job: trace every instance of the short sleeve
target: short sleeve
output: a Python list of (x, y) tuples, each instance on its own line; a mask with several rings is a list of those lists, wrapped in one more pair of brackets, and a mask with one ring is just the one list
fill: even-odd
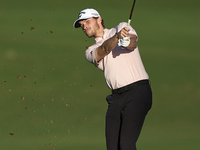
[(92, 45), (92, 46), (88, 48), (85, 52), (85, 56), (87, 60), (91, 63), (95, 64), (97, 67), (98, 63), (99, 62), (97, 62), (95, 57), (95, 53), (94, 53), (97, 47), (96, 45)]

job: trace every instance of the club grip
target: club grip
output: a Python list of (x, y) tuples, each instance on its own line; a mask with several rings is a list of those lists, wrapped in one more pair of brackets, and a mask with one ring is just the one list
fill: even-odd
[(128, 19), (128, 23), (127, 27), (129, 28), (131, 21), (131, 19)]

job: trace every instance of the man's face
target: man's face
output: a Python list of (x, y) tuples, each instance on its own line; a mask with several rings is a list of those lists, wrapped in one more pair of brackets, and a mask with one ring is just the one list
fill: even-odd
[(100, 28), (97, 20), (99, 20), (94, 18), (90, 18), (88, 19), (87, 19), (79, 21), (80, 24), (82, 29), (87, 36), (90, 37), (95, 37), (97, 33), (99, 28)]

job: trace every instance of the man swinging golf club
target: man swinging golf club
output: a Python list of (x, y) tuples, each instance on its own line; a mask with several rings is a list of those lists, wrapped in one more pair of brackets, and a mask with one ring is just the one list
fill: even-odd
[(150, 87), (148, 74), (146, 72), (141, 59), (138, 48), (137, 43), (138, 37), (136, 32), (131, 26), (127, 27), (127, 23), (123, 22), (118, 25), (117, 27), (109, 29), (105, 28), (103, 21), (101, 17), (97, 11), (93, 9), (85, 9), (80, 12), (78, 18), (74, 23), (74, 27), (77, 28), (81, 27), (84, 33), (89, 37), (94, 37), (95, 41), (95, 44), (91, 46), (86, 50), (85, 55), (87, 60), (92, 63), (98, 68), (104, 72), (105, 79), (108, 86), (111, 90), (112, 94), (106, 97), (108, 104), (108, 109), (106, 115), (106, 138), (107, 150), (136, 150), (136, 142), (140, 134), (146, 115), (150, 109), (152, 104), (152, 92)]

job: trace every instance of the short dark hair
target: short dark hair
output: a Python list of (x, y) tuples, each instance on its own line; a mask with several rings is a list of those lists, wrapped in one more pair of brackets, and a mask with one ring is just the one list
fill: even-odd
[[(101, 23), (104, 28), (105, 28), (104, 22), (102, 18), (102, 22)], [(94, 17), (94, 19), (98, 19), (100, 17)]]
[(105, 28), (104, 22), (102, 18), (102, 22), (101, 23), (104, 28)]

